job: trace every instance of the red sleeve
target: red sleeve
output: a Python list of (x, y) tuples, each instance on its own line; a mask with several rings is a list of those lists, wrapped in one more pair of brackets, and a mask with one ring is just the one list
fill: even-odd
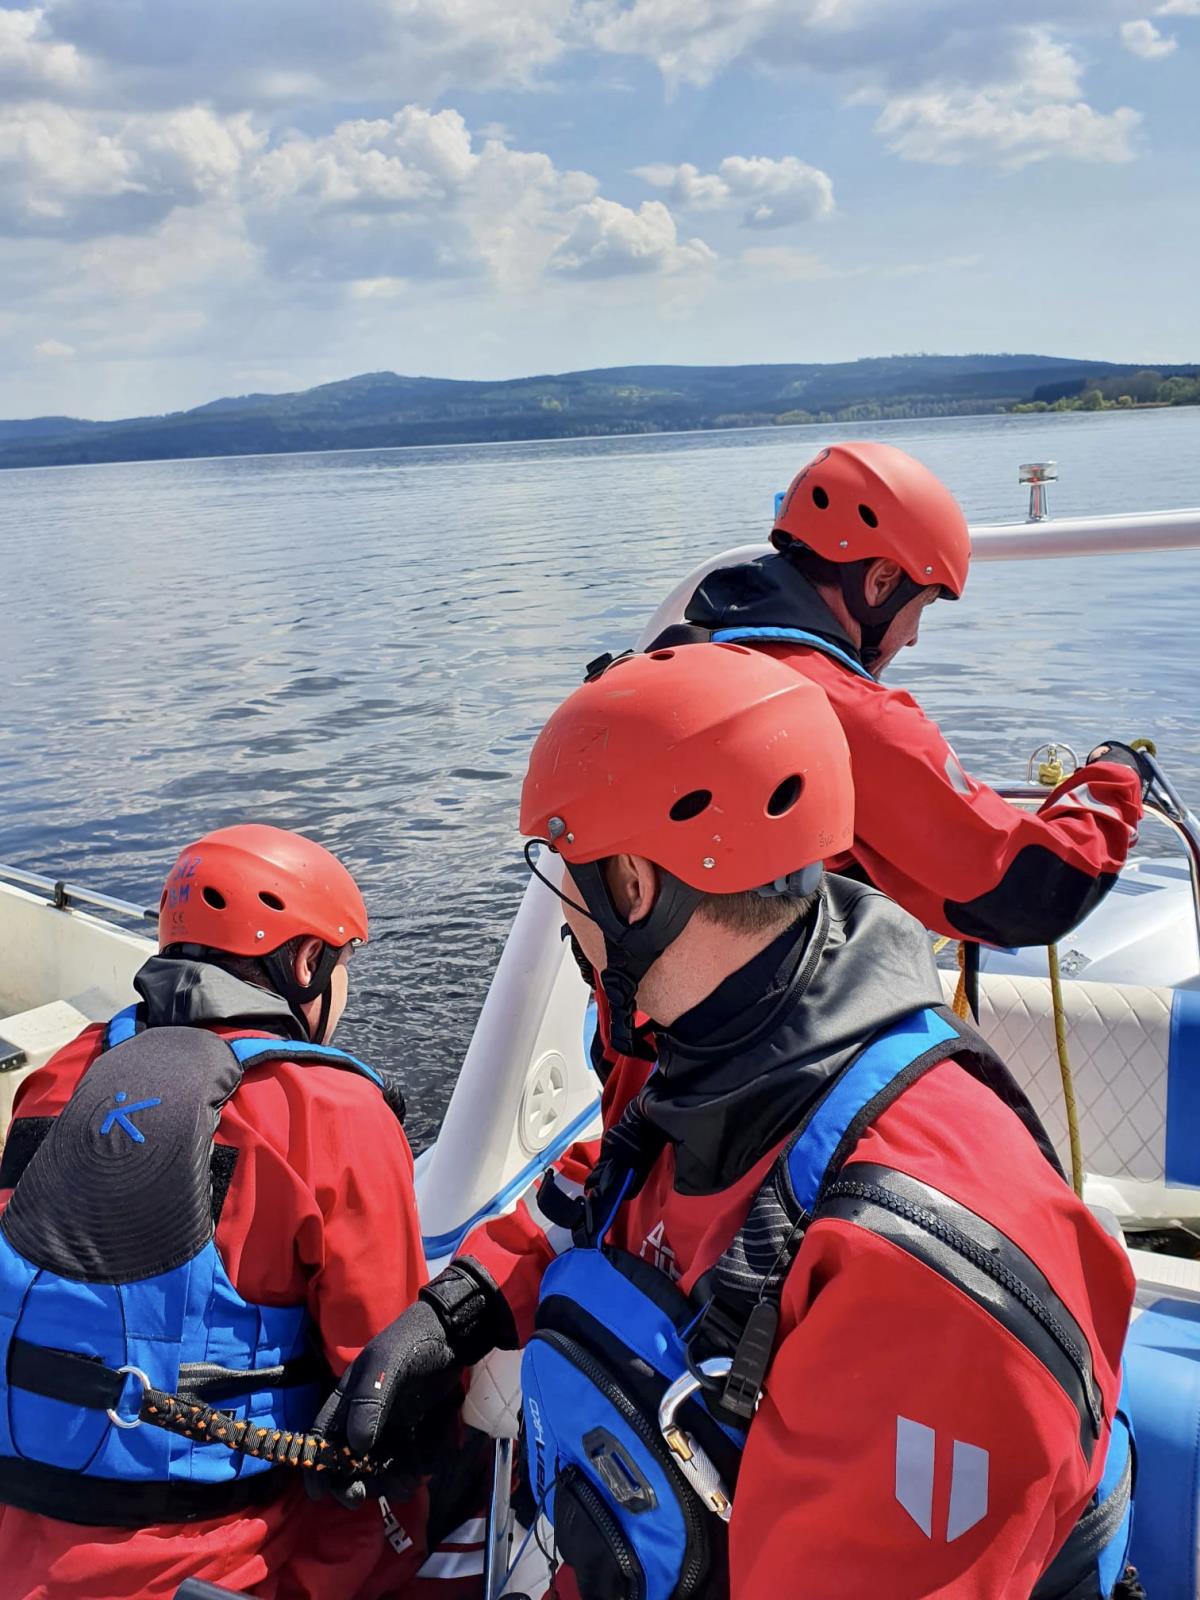
[[(373, 1115), (344, 1118), (318, 1155), (309, 1177), (319, 1216), (305, 1219), (296, 1246), (309, 1271), (306, 1299), (333, 1373), (340, 1373), (372, 1337), (409, 1307), (427, 1278), (413, 1178), (413, 1157), (401, 1125), (383, 1105), (372, 1105)], [(313, 1127), (312, 1134), (320, 1141), (322, 1130)]]
[(1079, 1447), (1077, 1412), (1046, 1370), (1006, 1330), (959, 1290), (899, 1249), (844, 1221), (816, 1223), (784, 1290), (782, 1339), (744, 1454), (731, 1526), (731, 1600), (761, 1600), (772, 1595), (888, 1596), (888, 1600), (1026, 1600), (1091, 1493), (1103, 1459), (1103, 1440), (1090, 1470)]
[(1111, 762), (1084, 766), (1057, 788), (1037, 813), (1024, 812), (966, 774), (943, 735), (908, 694), (863, 684), (842, 673), (828, 685), (850, 746), (856, 786), (855, 857), (874, 883), (932, 930), (1004, 946), (1051, 943), (1068, 933), (1103, 898), (1133, 843), (1142, 811), (1139, 777), (1131, 770)]

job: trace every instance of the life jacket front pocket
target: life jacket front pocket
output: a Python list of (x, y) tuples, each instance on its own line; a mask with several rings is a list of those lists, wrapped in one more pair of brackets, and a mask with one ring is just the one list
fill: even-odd
[(527, 1347), (523, 1363), (525, 1469), (528, 1485), (554, 1526), (560, 1556), (572, 1566), (584, 1600), (691, 1600), (702, 1593), (711, 1567), (710, 1515), (680, 1472), (643, 1399), (634, 1399), (618, 1372), (577, 1339), (556, 1329), (538, 1329)]

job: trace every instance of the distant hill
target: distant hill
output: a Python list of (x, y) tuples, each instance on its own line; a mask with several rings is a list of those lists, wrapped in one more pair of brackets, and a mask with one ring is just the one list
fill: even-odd
[[(1090, 362), (1048, 356), (1003, 354), (956, 356), (919, 355), (864, 359), (849, 363), (730, 366), (631, 366), (498, 381), (463, 381), (373, 372), (291, 394), (223, 397), (189, 411), (106, 423), (54, 417), (0, 423), (0, 468), (429, 444), (527, 440), (827, 421), (845, 422), (992, 412), (1052, 395), (1079, 395), (1092, 386), (1145, 372), (1145, 364)], [(1156, 377), (1197, 377), (1200, 367), (1168, 365), (1155, 368)]]

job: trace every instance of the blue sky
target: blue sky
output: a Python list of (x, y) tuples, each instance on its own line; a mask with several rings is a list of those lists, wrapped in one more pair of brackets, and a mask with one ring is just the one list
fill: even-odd
[(52, 0), (0, 3), (0, 415), (119, 415), (175, 409), (224, 394), (297, 388), (370, 369), (481, 378), (635, 362), (825, 361), (908, 351), (1017, 350), (1147, 361), (1200, 360), (1200, 0), (667, 0)]

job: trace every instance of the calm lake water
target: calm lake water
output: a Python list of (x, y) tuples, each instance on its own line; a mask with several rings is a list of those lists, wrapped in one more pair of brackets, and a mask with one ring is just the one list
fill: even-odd
[[(352, 1009), (338, 1041), (407, 1075), (413, 1143), (425, 1143), (439, 1120), (526, 876), (514, 827), (524, 756), (542, 720), (600, 650), (629, 645), (667, 587), (704, 556), (767, 533), (773, 494), (825, 441), (857, 434), (896, 441), (946, 478), (975, 522), (1021, 518), (1017, 463), (1054, 457), (1062, 474), (1050, 504), (1060, 514), (1163, 508), (1200, 503), (1200, 408), (1122, 415), (990, 418), (554, 443), (323, 454), (0, 473), (0, 860), (150, 904), (179, 844), (214, 827), (252, 818), (311, 832), (344, 857), (361, 879), (372, 914), (373, 941), (355, 961)], [(1032, 746), (1056, 736), (1085, 751), (1098, 737), (1152, 734), (1184, 790), (1200, 800), (1200, 551), (1145, 557), (978, 566), (962, 604), (939, 606), (890, 680), (911, 687), (979, 776), (1021, 781)]]

